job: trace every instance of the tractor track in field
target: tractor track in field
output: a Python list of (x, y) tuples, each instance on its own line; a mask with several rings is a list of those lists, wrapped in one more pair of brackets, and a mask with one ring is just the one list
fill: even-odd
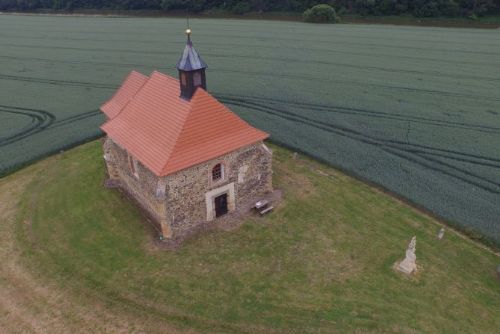
[[(458, 122), (448, 122), (424, 117), (393, 114), (378, 111), (305, 103), (294, 103), (281, 100), (223, 95), (217, 95), (222, 102), (228, 104), (242, 107), (280, 117), (296, 123), (300, 123), (378, 147), (386, 152), (424, 167), (459, 179), (489, 192), (500, 194), (500, 184), (494, 181), (435, 158), (469, 163), (475, 165), (500, 169), (500, 159), (465, 153), (451, 150), (447, 150), (395, 140), (385, 140), (373, 137), (351, 129), (301, 115), (289, 111), (281, 106), (299, 107), (318, 112), (336, 113), (364, 117), (372, 117), (400, 121), (419, 123), (440, 127), (448, 127), (492, 134), (500, 134), (500, 128), (482, 125), (474, 125)], [(14, 134), (0, 139), (0, 147), (10, 144), (50, 128), (62, 126), (88, 118), (99, 115), (100, 110), (94, 110), (82, 113), (57, 121), (51, 113), (45, 110), (32, 109), (0, 105), (0, 112), (5, 112), (23, 115), (32, 119), (30, 126), (24, 128)], [(80, 86), (96, 86), (95, 84), (82, 82), (36, 79), (23, 77), (22, 80), (40, 83), (76, 85)], [(260, 99), (268, 104), (259, 103)], [(107, 89), (112, 85), (105, 85)]]
[[(500, 53), (495, 52), (475, 51), (460, 49), (455, 49), (437, 48), (433, 47), (432, 52), (458, 53), (491, 56), (500, 56)], [(108, 43), (113, 42), (122, 42), (126, 43), (131, 41), (128, 39), (104, 39), (94, 38), (62, 37), (58, 37), (57, 40), (78, 41), (104, 42)], [(374, 43), (358, 43), (347, 40), (342, 41), (342, 45), (350, 45), (364, 47), (380, 47), (401, 50), (401, 46), (392, 44)], [(0, 37), (14, 38), (17, 40), (47, 40), (52, 41), (53, 37), (33, 37), (22, 35), (4, 35), (0, 34)], [(233, 47), (241, 46), (254, 49), (267, 49), (271, 46), (259, 44), (237, 43), (232, 43)], [(141, 39), (143, 40), (134, 41), (134, 43), (139, 44), (151, 45), (160, 42), (157, 40), (149, 39)], [(407, 50), (423, 51), (424, 50), (428, 51), (429, 48), (412, 46), (405, 46), (404, 49)], [(331, 49), (314, 47), (315, 48), (308, 48), (309, 51), (324, 51), (329, 53), (334, 52), (339, 52), (336, 50), (332, 51)], [(303, 47), (289, 45), (285, 48), (296, 50), (303, 50)], [(222, 43), (210, 43), (210, 46), (224, 47), (228, 44)], [(169, 45), (184, 45), (184, 42), (170, 42)], [(203, 46), (203, 42), (198, 44)], [(303, 42), (307, 42), (304, 39)]]
[(93, 88), (108, 89), (113, 90), (117, 88), (116, 85), (97, 83), (82, 82), (78, 81), (61, 80), (40, 78), (33, 77), (19, 76), (0, 74), (0, 80), (10, 80), (27, 82), (32, 83), (36, 83), (56, 85), (71, 86), (81, 87), (88, 88)]
[[(406, 87), (353, 81), (351, 80), (341, 80), (337, 78), (329, 79), (323, 79), (310, 76), (306, 76), (286, 74), (272, 74), (260, 72), (255, 72), (247, 71), (218, 69), (217, 71), (221, 72), (238, 73), (250, 75), (266, 76), (288, 78), (320, 82), (332, 82), (341, 83), (349, 85), (354, 85), (359, 87), (361, 85), (371, 87), (390, 89), (395, 90), (407, 91), (424, 94), (428, 94), (459, 98), (466, 98), (475, 100), (480, 99), (484, 101), (492, 101), (496, 102), (500, 101), (500, 98), (496, 98), (489, 96), (482, 96), (474, 94), (463, 94), (439, 90), (426, 89), (411, 87)], [(97, 83), (41, 78), (34, 77), (20, 76), (0, 74), (0, 80), (9, 80), (65, 86), (82, 87), (92, 89), (96, 88), (101, 89), (115, 90), (119, 87), (113, 84)]]
[(89, 118), (100, 115), (102, 114), (100, 110), (98, 109), (97, 109), (85, 112), (66, 118), (57, 121), (48, 128), (51, 129), (56, 128), (62, 126), (63, 126), (76, 122)]
[[(451, 161), (467, 162), (473, 165), (495, 168), (500, 170), (500, 159), (471, 154), (450, 150), (441, 149), (417, 144), (411, 144), (405, 141), (388, 140), (376, 138), (349, 128), (299, 115), (282, 108), (268, 105), (273, 100), (268, 100), (266, 105), (251, 98), (243, 97), (219, 95), (220, 101), (226, 104), (237, 106), (279, 117), (293, 122), (307, 125), (317, 129), (325, 131), (376, 147), (387, 153), (416, 164), (420, 166), (452, 177), (491, 193), (500, 194), (500, 183), (457, 166), (435, 158), (437, 157)], [(336, 107), (330, 107), (330, 112), (336, 112)], [(500, 133), (498, 128), (493, 128), (495, 134)], [(313, 104), (308, 104), (308, 109), (315, 108)], [(320, 110), (324, 111), (327, 106), (319, 106)], [(340, 107), (340, 112), (348, 113)], [(438, 123), (434, 125), (440, 126), (447, 125)], [(364, 111), (370, 113), (377, 113), (373, 111)], [(478, 131), (473, 125), (472, 130)], [(403, 117), (397, 120), (404, 121)], [(293, 102), (288, 105), (294, 106)]]
[(272, 99), (260, 97), (240, 96), (224, 94), (215, 94), (219, 99), (236, 100), (240, 99), (246, 103), (258, 103), (258, 101), (264, 101), (275, 104), (288, 105), (296, 107), (297, 106), (311, 110), (320, 112), (335, 113), (341, 113), (351, 115), (359, 114), (364, 116), (396, 120), (405, 121), (410, 121), (416, 123), (449, 127), (464, 129), (474, 131), (494, 133), (500, 135), (500, 127), (495, 127), (477, 124), (471, 124), (460, 122), (448, 121), (444, 121), (437, 119), (425, 117), (400, 114), (365, 109), (319, 104), (299, 102), (294, 102), (278, 99)]
[[(500, 78), (494, 77), (485, 77), (470, 75), (454, 75), (432, 71), (422, 71), (401, 69), (397, 69), (386, 67), (355, 65), (337, 61), (333, 62), (319, 61), (313, 61), (309, 60), (308, 63), (312, 63), (320, 65), (328, 65), (345, 67), (364, 70), (373, 70), (390, 73), (417, 75), (422, 75), (431, 77), (442, 78), (473, 80), (492, 82), (500, 82)], [(58, 60), (36, 57), (24, 57), (0, 55), (0, 59), (22, 60), (37, 61), (51, 64), (58, 63), (84, 65), (92, 65), (118, 67), (124, 67), (128, 68), (135, 67), (150, 67), (153, 65), (133, 63), (119, 63), (113, 62), (91, 61), (63, 60)], [(156, 67), (159, 69), (170, 69), (175, 70), (175, 66), (168, 67)], [(224, 69), (215, 69), (218, 71), (225, 72), (231, 72), (230, 70)], [(266, 72), (254, 72), (259, 75), (266, 75)], [(292, 62), (297, 61), (288, 59), (290, 60), (286, 60)], [(314, 80), (318, 80), (320, 78), (314, 78)]]
[(13, 134), (6, 136), (0, 137), (0, 147), (8, 145), (26, 138), (46, 130), (62, 126), (88, 118), (100, 115), (100, 110), (94, 110), (82, 113), (66, 118), (60, 120), (56, 120), (56, 117), (51, 113), (45, 110), (18, 107), (14, 106), (0, 105), (0, 113), (8, 113), (28, 117), (31, 121), (29, 125), (20, 129)]
[(47, 111), (35, 109), (25, 108), (10, 106), (0, 105), (0, 113), (8, 113), (17, 115), (21, 115), (27, 117), (31, 119), (31, 124), (28, 126), (21, 129), (12, 135), (0, 137), (0, 147), (7, 145), (20, 140), (24, 138), (28, 137), (45, 129), (52, 124), (55, 120), (55, 116)]
[[(240, 34), (232, 34), (223, 29), (213, 29), (210, 36), (215, 36), (224, 39), (228, 38), (252, 40), (265, 40), (275, 42), (277, 38), (264, 35), (254, 36), (247, 36)], [(386, 37), (378, 37), (364, 33), (355, 35), (345, 35), (343, 30), (339, 30), (334, 33), (336, 38), (341, 39), (341, 43), (348, 42), (354, 40), (387, 42)], [(316, 44), (324, 44), (332, 41), (329, 39), (323, 39), (317, 38), (311, 39), (310, 33), (302, 33), (295, 31), (293, 37), (280, 36), (280, 40), (288, 41), (293, 43), (310, 41)], [(441, 39), (436, 40), (434, 39), (411, 38), (412, 42), (417, 43), (426, 43), (435, 44), (441, 46), (448, 44), (455, 44), (463, 42), (463, 36), (461, 40), (449, 40), (445, 41)], [(125, 32), (107, 32), (105, 36), (127, 36), (125, 37), (135, 36), (144, 37), (144, 33), (133, 31), (127, 31)], [(72, 36), (78, 34), (95, 36), (103, 32), (99, 31), (92, 31), (87, 30), (83, 31), (71, 31)], [(166, 36), (164, 32), (148, 32), (148, 36), (157, 36), (162, 39)], [(52, 29), (47, 31), (48, 34), (61, 33), (68, 33), (68, 30)], [(467, 35), (476, 35), (483, 36), (484, 32), (480, 30), (478, 31), (467, 31)], [(403, 39), (397, 38), (391, 40), (396, 43), (402, 43), (407, 42), (410, 36)], [(475, 42), (475, 45), (490, 47), (493, 44), (489, 41), (484, 43)], [(426, 27), (427, 32), (441, 32), (442, 28), (433, 29), (429, 27)], [(202, 32), (197, 32), (201, 39), (205, 38), (209, 35)], [(27, 30), (19, 30), (30, 33), (33, 31)], [(403, 30), (402, 25), (397, 28)], [(499, 43), (493, 45), (500, 45), (500, 38)], [(379, 42), (375, 45), (381, 45)], [(35, 26), (27, 26), (33, 28)], [(122, 39), (128, 41), (130, 39)], [(155, 43), (159, 41), (156, 39)], [(441, 49), (445, 51), (448, 49)]]
[[(34, 49), (53, 49), (64, 50), (102, 52), (110, 53), (141, 54), (164, 55), (169, 54), (178, 56), (178, 52), (163, 50), (151, 50), (147, 51), (141, 50), (122, 49), (114, 48), (88, 48), (72, 47), (58, 46), (36, 45), (32, 45), (12, 43), (3, 43), (2, 46), (12, 47)], [(456, 61), (447, 59), (432, 57), (421, 57), (400, 55), (392, 53), (354, 52), (338, 50), (331, 50), (327, 53), (334, 54), (339, 54), (353, 56), (366, 56), (371, 58), (376, 57), (389, 58), (406, 59), (414, 61), (431, 61), (435, 63), (453, 63), (459, 65), (469, 65), (478, 66), (478, 61)], [(274, 61), (293, 61), (306, 64), (316, 64), (316, 62), (309, 59), (305, 60), (293, 59), (283, 59), (283, 57), (266, 57), (253, 55), (249, 56), (243, 55), (236, 55), (232, 54), (228, 56), (217, 53), (204, 52), (203, 55), (213, 57), (223, 57), (249, 59), (254, 59)], [(492, 62), (482, 62), (482, 65), (500, 65), (499, 61), (494, 61)]]
[[(491, 134), (500, 134), (500, 128), (488, 126), (438, 120), (430, 118), (387, 113), (370, 110), (305, 103), (297, 103), (281, 100), (245, 97), (226, 96), (221, 95), (221, 101), (229, 104), (238, 105), (258, 111), (272, 113), (282, 117), (296, 117), (296, 121), (309, 122), (311, 126), (328, 127), (344, 134), (349, 133), (351, 137), (356, 137), (363, 142), (378, 146), (383, 146), (386, 152), (399, 156), (410, 153), (411, 157), (405, 156), (405, 160), (412, 160), (420, 165), (424, 165), (424, 161), (416, 161), (415, 156), (425, 161), (431, 161), (443, 167), (450, 168), (457, 172), (468, 176), (467, 181), (471, 184), (471, 178), (485, 182), (494, 188), (484, 186), (476, 182), (472, 184), (489, 191), (497, 192), (498, 184), (488, 179), (435, 159), (432, 156), (495, 168), (500, 168), (499, 161), (488, 157), (469, 155), (459, 152), (447, 150), (440, 152), (434, 148), (391, 140), (382, 140), (367, 136), (355, 131), (315, 119), (305, 117), (278, 107), (273, 107), (259, 103), (258, 100), (265, 101), (272, 104), (287, 105), (325, 113), (338, 113), (365, 117), (389, 119), (396, 121), (408, 121), (441, 127), (455, 128)], [(8, 106), (3, 106), (3, 111), (8, 112), (22, 114), (33, 119), (31, 125), (6, 138), (0, 138), (0, 147), (22, 139), (51, 127), (56, 127), (97, 115), (99, 111), (95, 110), (76, 115), (59, 121), (54, 124), (55, 117), (47, 111), (43, 110), (26, 109)], [(7, 75), (0, 74), (0, 79), (57, 85), (91, 88), (116, 89), (116, 85), (49, 79)], [(446, 170), (435, 169), (450, 174)], [(430, 168), (429, 164), (424, 167)], [(405, 148), (401, 149), (402, 144)]]

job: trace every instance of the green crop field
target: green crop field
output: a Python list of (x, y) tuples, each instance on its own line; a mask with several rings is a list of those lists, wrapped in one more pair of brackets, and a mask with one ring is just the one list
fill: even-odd
[[(500, 30), (432, 28), (374, 25), (313, 25), (296, 22), (282, 22), (192, 19), (193, 41), (208, 65), (208, 90), (248, 121), (272, 134), (272, 140), (308, 154), (380, 185), (427, 209), (464, 229), (480, 233), (500, 244)], [(175, 75), (175, 64), (183, 48), (185, 21), (178, 19), (30, 16), (0, 15), (0, 174), (30, 161), (97, 136), (103, 119), (98, 110), (132, 68), (147, 74), (154, 69)]]

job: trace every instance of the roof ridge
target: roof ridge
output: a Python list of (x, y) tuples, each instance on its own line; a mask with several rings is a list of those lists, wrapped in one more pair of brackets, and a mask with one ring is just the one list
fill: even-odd
[(174, 82), (178, 84), (180, 83), (178, 78), (175, 77), (161, 72), (157, 70), (153, 70), (152, 74), (151, 72), (151, 77), (154, 75), (168, 80)]
[(190, 116), (191, 116), (195, 106), (199, 101), (198, 101), (200, 97), (201, 91), (205, 91), (201, 88), (195, 90), (195, 92), (191, 100), (190, 106), (185, 118), (183, 121), (182, 127), (178, 134), (176, 138), (175, 144), (170, 152), (168, 156), (165, 164), (162, 169), (162, 174), (164, 173), (167, 168), (168, 164), (169, 164), (171, 155), (174, 153), (179, 145), (179, 140), (178, 140), (184, 132), (186, 128), (186, 124), (188, 121)]
[[(135, 70), (128, 73), (115, 93), (100, 106), (100, 111), (107, 115), (108, 119), (111, 119), (117, 116), (123, 109), (127, 105), (131, 98), (135, 96), (149, 78), (148, 76), (141, 73)], [(126, 92), (132, 90), (133, 95)], [(140, 82), (140, 86), (135, 85)]]
[[(103, 103), (100, 108), (102, 112), (102, 107), (104, 106), (113, 100), (116, 95), (118, 94), (119, 90), (116, 90), (114, 94)], [(135, 70), (133, 70), (129, 73), (128, 73), (124, 80), (123, 79), (122, 84), (128, 80), (132, 75), (134, 72), (138, 73), (142, 75), (143, 74)]]
[(155, 70), (152, 71), (151, 75), (155, 74), (159, 74), (159, 75), (167, 77), (172, 77), (159, 71), (155, 69)]
[[(236, 114), (228, 107), (223, 103), (221, 102), (214, 96), (207, 91), (203, 89), (203, 93), (207, 96), (207, 98), (213, 99), (215, 103), (219, 104), (224, 110), (236, 116), (237, 121), (241, 122), (249, 126), (253, 127), (252, 125)], [(261, 131), (262, 130), (257, 129), (257, 130)]]
[(145, 77), (147, 78), (142, 84), (139, 88), (135, 93), (136, 94), (132, 95), (115, 116), (113, 118), (119, 117), (119, 116), (122, 112), (131, 102), (134, 98), (144, 87), (149, 81), (151, 78), (151, 76), (148, 76), (141, 73), (137, 71), (134, 70), (127, 76), (127, 80), (134, 72), (140, 74)]

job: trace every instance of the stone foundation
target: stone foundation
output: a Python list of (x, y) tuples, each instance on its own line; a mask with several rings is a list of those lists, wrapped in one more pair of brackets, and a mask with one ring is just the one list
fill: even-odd
[(175, 249), (182, 245), (184, 241), (200, 234), (216, 230), (229, 231), (239, 228), (244, 223), (247, 218), (252, 216), (258, 218), (262, 218), (259, 214), (253, 207), (256, 201), (264, 199), (272, 203), (276, 208), (281, 202), (282, 198), (282, 194), (280, 190), (274, 190), (273, 192), (267, 193), (265, 195), (254, 198), (243, 206), (238, 207), (233, 211), (221, 217), (208, 222), (198, 222), (198, 224), (192, 224), (192, 228), (184, 230), (182, 234), (178, 233), (171, 238), (165, 239), (155, 244), (159, 247), (166, 249)]

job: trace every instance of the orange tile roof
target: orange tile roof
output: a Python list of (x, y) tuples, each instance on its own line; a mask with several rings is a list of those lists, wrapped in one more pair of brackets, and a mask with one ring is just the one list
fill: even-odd
[(164, 176), (186, 168), (218, 157), (240, 148), (266, 139), (270, 135), (251, 126), (240, 118), (203, 89), (197, 89), (191, 100), (187, 101), (180, 98), (180, 89), (178, 80), (164, 74), (155, 71), (136, 93), (114, 117), (101, 126), (102, 130), (114, 141), (142, 163), (158, 176)]
[(123, 108), (126, 104), (139, 90), (149, 78), (141, 73), (134, 71), (132, 71), (127, 77), (121, 86), (111, 99), (106, 102), (101, 108), (101, 111), (104, 112), (109, 119), (114, 118)]

